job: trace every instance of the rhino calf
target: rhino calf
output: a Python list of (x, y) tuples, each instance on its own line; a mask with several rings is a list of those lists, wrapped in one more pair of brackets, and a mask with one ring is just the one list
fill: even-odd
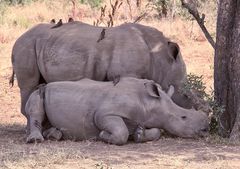
[[(160, 129), (163, 129), (172, 134), (177, 136), (190, 138), (195, 137), (202, 136), (207, 133), (208, 125), (208, 118), (204, 112), (181, 108), (172, 101), (171, 97), (175, 89), (171, 86), (166, 94), (162, 89), (160, 85), (149, 80), (124, 77), (115, 87), (112, 82), (99, 82), (88, 79), (84, 79), (74, 82), (66, 81), (50, 83), (43, 87), (44, 93), (42, 88), (35, 91), (30, 95), (25, 108), (30, 126), (30, 134), (27, 138), (27, 142), (39, 141), (43, 141), (42, 130), (42, 123), (45, 117), (47, 117), (52, 126), (56, 128), (62, 132), (63, 139), (83, 140), (96, 138), (112, 144), (121, 145), (126, 143), (130, 135), (134, 135), (135, 142), (142, 142), (159, 139), (160, 135)], [(139, 129), (141, 125), (143, 129)]]

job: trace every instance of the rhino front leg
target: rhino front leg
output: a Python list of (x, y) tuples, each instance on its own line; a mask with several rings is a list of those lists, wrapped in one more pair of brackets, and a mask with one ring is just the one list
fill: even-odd
[(25, 111), (25, 106), (28, 99), (30, 95), (33, 91), (33, 89), (20, 89), (21, 99), (21, 113), (27, 118), (27, 122), (26, 131), (27, 135), (30, 133), (29, 128), (30, 128), (29, 123), (28, 117)]
[(141, 126), (138, 126), (134, 133), (134, 140), (135, 142), (140, 143), (150, 141), (158, 140), (160, 137), (160, 130), (157, 128), (145, 129)]
[(103, 118), (98, 119), (100, 120), (98, 122), (97, 120), (97, 125), (100, 130), (102, 130), (99, 135), (100, 139), (101, 139), (106, 142), (118, 145), (122, 145), (126, 143), (128, 139), (129, 133), (128, 129), (122, 118), (117, 116), (107, 116)]
[(42, 135), (42, 123), (45, 117), (45, 114), (43, 104), (43, 98), (40, 97), (39, 89), (38, 89), (31, 94), (26, 104), (26, 105), (25, 109), (29, 126), (29, 129), (30, 133), (27, 138), (26, 141), (27, 143), (40, 142), (44, 141), (44, 139)]

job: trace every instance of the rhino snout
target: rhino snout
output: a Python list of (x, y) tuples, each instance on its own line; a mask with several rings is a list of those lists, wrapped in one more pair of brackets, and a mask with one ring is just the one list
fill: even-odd
[(196, 130), (196, 135), (199, 137), (204, 137), (208, 136), (209, 132), (209, 119), (207, 115), (202, 111), (197, 111), (196, 113), (198, 116), (198, 122), (195, 124), (198, 124), (197, 131)]
[(202, 128), (198, 131), (198, 136), (201, 137), (207, 137), (209, 134), (209, 125), (206, 126)]

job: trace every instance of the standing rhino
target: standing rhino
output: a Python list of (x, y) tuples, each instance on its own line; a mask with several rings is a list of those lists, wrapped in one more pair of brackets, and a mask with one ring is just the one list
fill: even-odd
[(39, 24), (25, 33), (18, 39), (14, 45), (12, 53), (12, 59), (13, 69), (16, 74), (21, 95), (21, 111), (25, 116), (24, 108), (26, 101), (33, 90), (44, 80), (46, 83), (58, 81), (75, 81), (84, 78), (88, 78), (99, 81), (111, 81), (126, 76), (153, 80), (162, 86), (163, 90), (167, 91), (169, 85), (173, 85), (176, 91), (173, 96), (174, 102), (185, 108), (192, 108), (194, 105), (189, 98), (178, 92), (186, 78), (186, 69), (179, 48), (177, 44), (169, 41), (163, 34), (156, 29), (138, 24), (128, 23), (116, 27), (110, 28), (95, 27), (84, 23), (74, 21), (69, 23), (64, 24), (58, 28), (52, 29), (52, 24)]
[(40, 141), (44, 140), (42, 135), (41, 124), (46, 116), (52, 126), (58, 129), (62, 132), (64, 139), (84, 140), (98, 137), (102, 140), (114, 144), (121, 145), (126, 143), (131, 132), (130, 128), (136, 128), (141, 125), (145, 129), (138, 141), (146, 141), (158, 139), (160, 136), (160, 129), (163, 129), (174, 135), (188, 138), (202, 136), (207, 133), (208, 127), (208, 119), (206, 114), (200, 111), (182, 108), (175, 104), (170, 98), (174, 92), (174, 88), (172, 85), (166, 94), (157, 83), (144, 79), (138, 79), (130, 77), (123, 77), (116, 87), (110, 82), (100, 82), (87, 79), (83, 79), (75, 82), (66, 81), (49, 83), (44, 88), (44, 93), (39, 89), (33, 92), (27, 101), (25, 110), (27, 114), (30, 126), (30, 134), (27, 138), (27, 142)]

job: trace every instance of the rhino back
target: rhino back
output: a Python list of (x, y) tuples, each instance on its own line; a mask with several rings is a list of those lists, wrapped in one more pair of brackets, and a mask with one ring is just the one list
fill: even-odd
[(57, 29), (55, 31), (49, 39), (44, 39), (41, 43), (40, 53), (38, 57), (40, 70), (47, 82), (66, 80), (78, 80), (84, 77), (101, 81), (105, 79), (111, 80), (117, 75), (131, 75), (141, 77), (145, 77), (148, 71), (149, 59), (149, 54), (145, 42), (141, 39), (141, 35), (134, 29), (126, 24), (118, 27), (110, 28), (106, 28), (104, 38), (98, 42), (98, 40), (103, 29), (102, 27), (96, 27), (78, 22), (72, 22), (74, 23), (65, 24)]
[(114, 48), (112, 57), (111, 62), (109, 66), (108, 73), (108, 77), (110, 80), (114, 78), (114, 76), (118, 75), (125, 76), (129, 76), (141, 78), (146, 78), (149, 76), (150, 60), (151, 60), (150, 55), (147, 44), (146, 43), (142, 36), (142, 34), (139, 30), (134, 27), (134, 24), (131, 24), (127, 23), (114, 28), (112, 28), (112, 36), (109, 37), (115, 42), (114, 44)]

